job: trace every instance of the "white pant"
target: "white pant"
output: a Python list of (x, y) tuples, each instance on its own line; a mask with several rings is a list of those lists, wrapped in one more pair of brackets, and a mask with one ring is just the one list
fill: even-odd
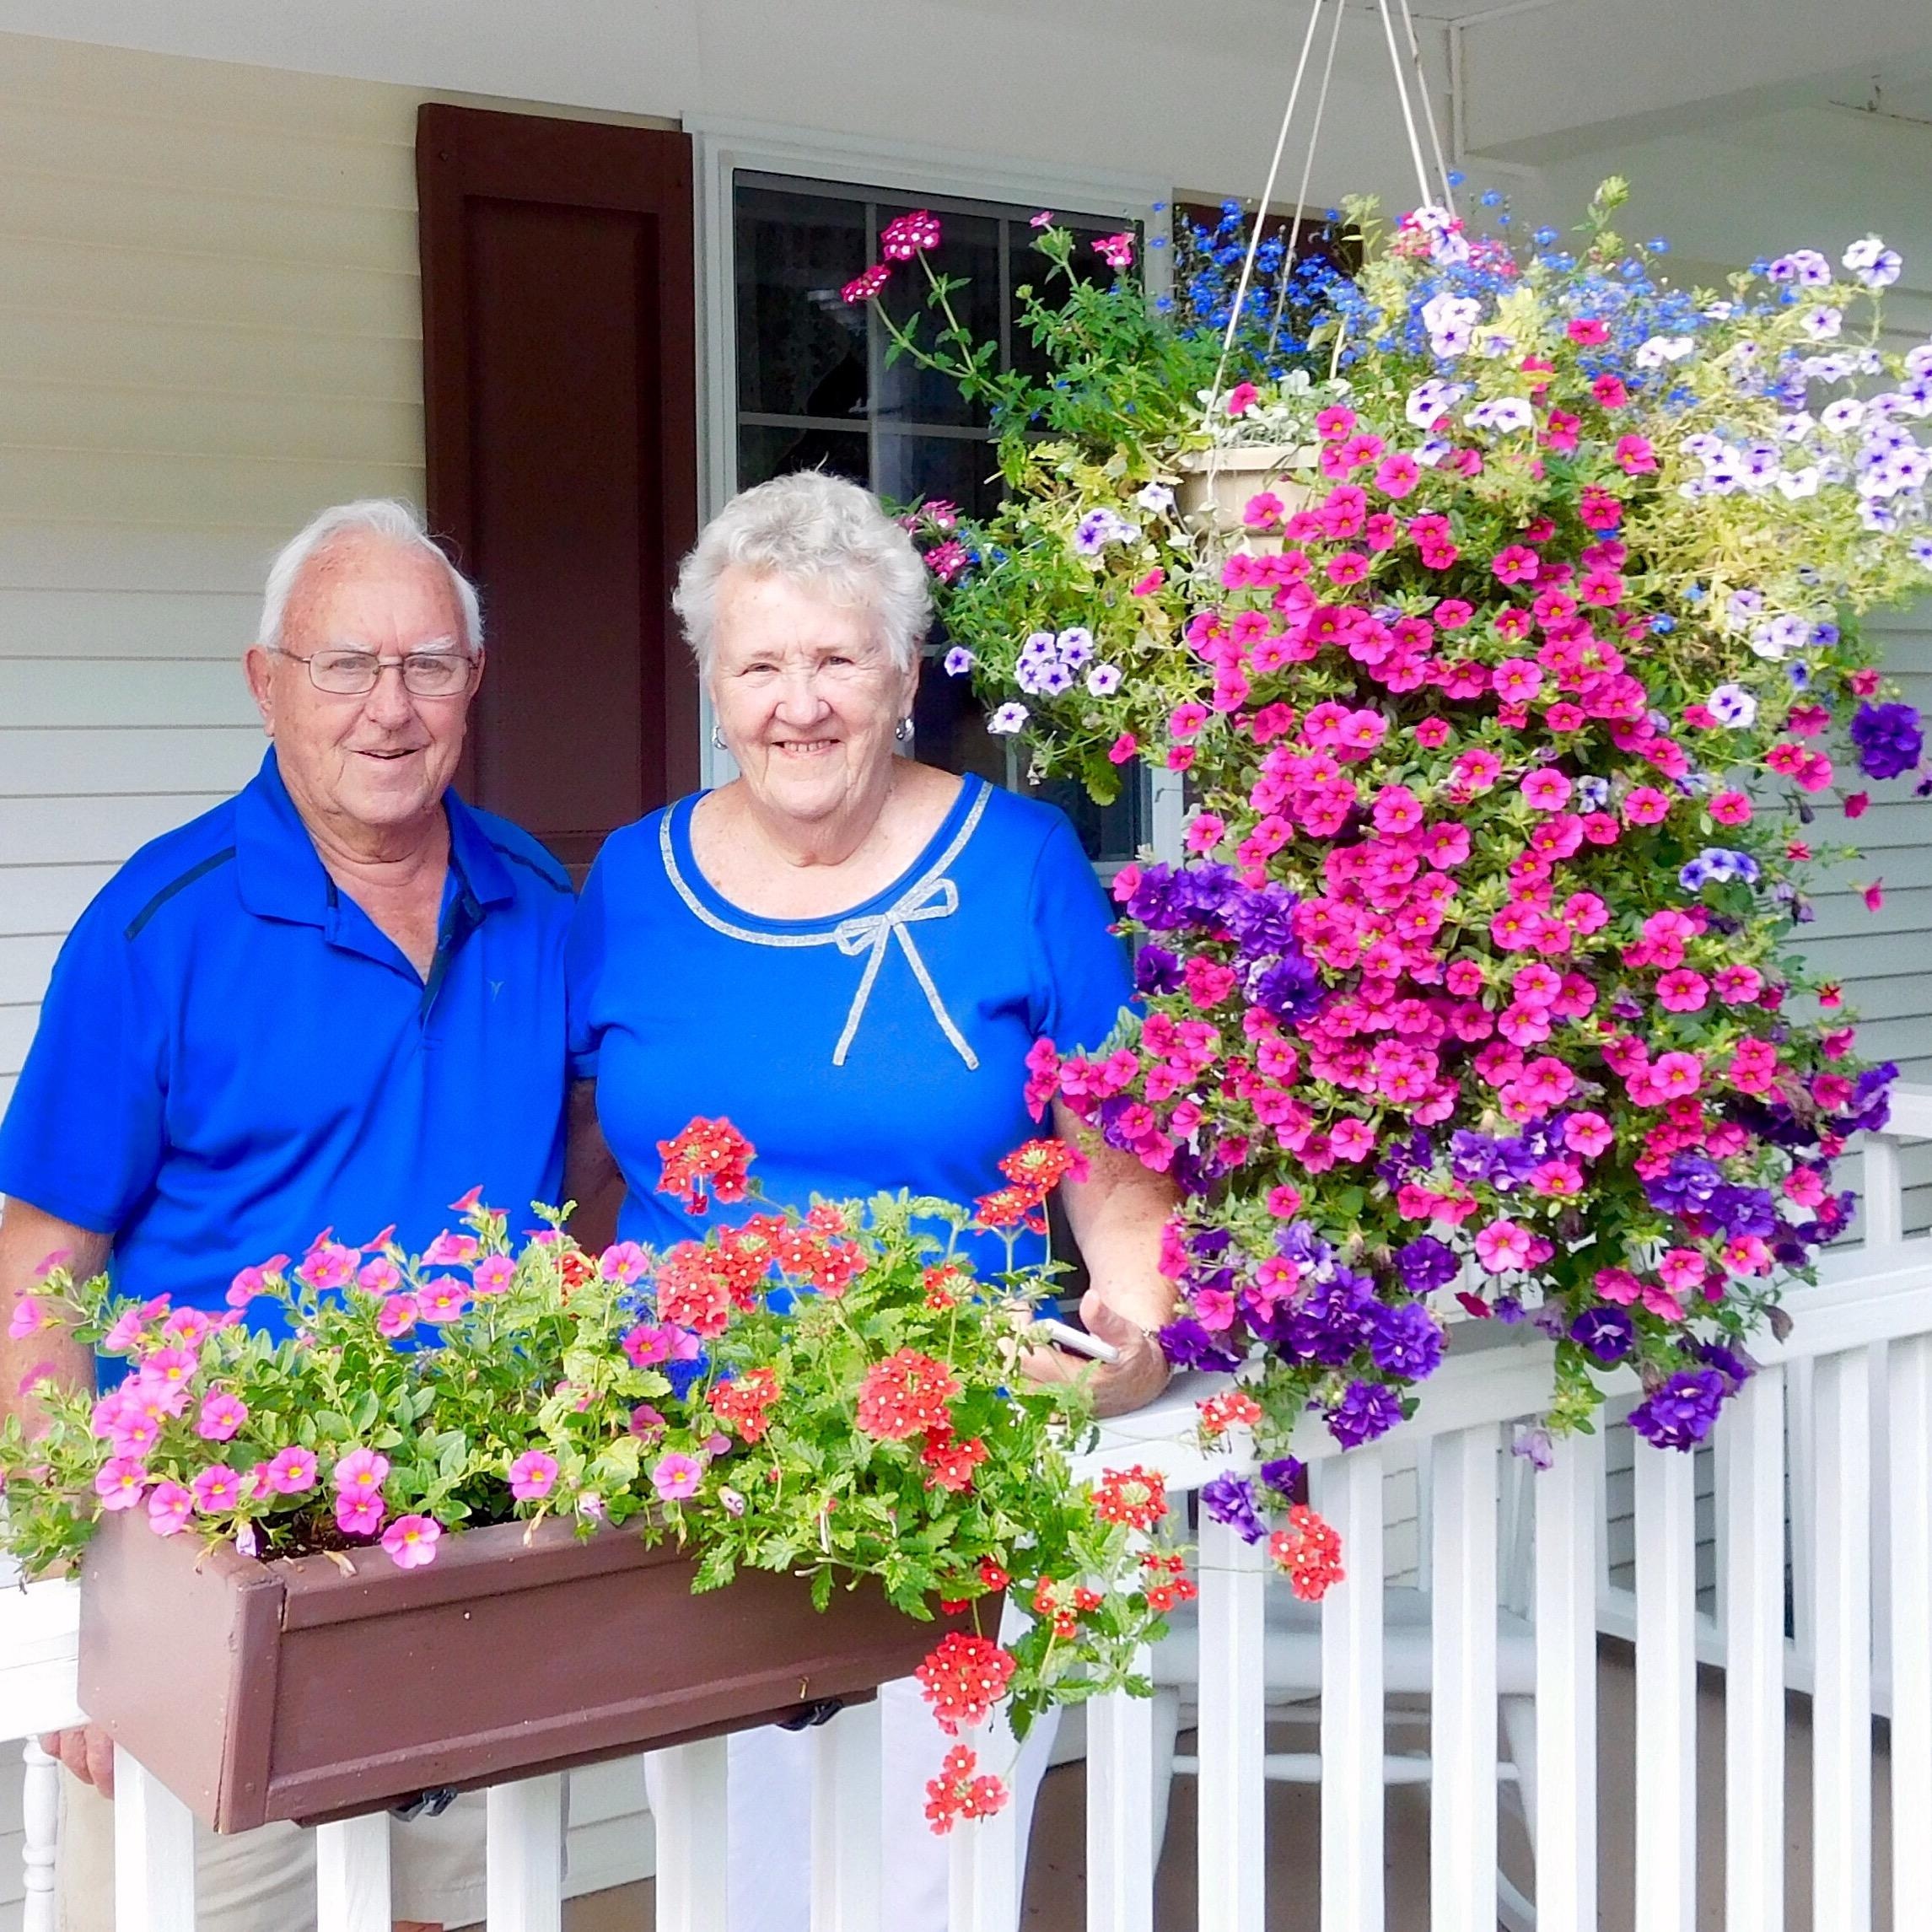
[[(729, 1739), (728, 1886), (729, 1932), (809, 1932), (813, 1733), (768, 1727), (735, 1735)], [(896, 1932), (946, 1932), (951, 1839), (934, 1833), (924, 1814), (927, 1781), (939, 1775), (942, 1757), (953, 1742), (939, 1729), (915, 1681), (906, 1678), (881, 1687), (883, 1885), (885, 1922)], [(1037, 1720), (1009, 1769), (1010, 1736), (1003, 1730), (982, 1729), (966, 1741), (979, 1751), (982, 1771), (1003, 1775), (1011, 1789), (1022, 1877), (1033, 1809), (1057, 1724), (1057, 1710)], [(647, 1759), (647, 1782), (657, 1810), (654, 1760)]]
[[(316, 1892), (314, 1833), (283, 1822), (238, 1834), (214, 1834), (196, 1821), (196, 1932), (316, 1932)], [(460, 1796), (439, 1818), (390, 1822), (394, 1916), (454, 1927), (479, 1924), (484, 1918), (484, 1795), (475, 1792)], [(62, 1770), (57, 1882), (60, 1932), (114, 1932), (114, 1805)]]

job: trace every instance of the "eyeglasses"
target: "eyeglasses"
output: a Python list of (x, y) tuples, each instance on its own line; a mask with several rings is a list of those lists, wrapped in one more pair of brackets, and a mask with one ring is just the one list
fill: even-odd
[(405, 690), (412, 697), (446, 699), (465, 694), (473, 681), (476, 662), (471, 654), (451, 648), (433, 648), (411, 653), (398, 659), (352, 647), (332, 647), (306, 655), (277, 649), (279, 654), (305, 665), (312, 685), (326, 694), (364, 696), (374, 691), (385, 668), (398, 667)]

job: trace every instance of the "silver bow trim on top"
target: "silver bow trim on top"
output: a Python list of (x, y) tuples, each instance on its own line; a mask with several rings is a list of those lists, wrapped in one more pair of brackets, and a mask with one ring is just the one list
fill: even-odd
[(948, 918), (959, 910), (960, 896), (956, 885), (949, 877), (929, 877), (882, 913), (842, 920), (831, 935), (841, 951), (849, 958), (866, 955), (866, 964), (832, 1057), (834, 1065), (842, 1066), (863, 1018), (890, 944), (896, 939), (925, 996), (936, 1020), (968, 1068), (977, 1070), (978, 1060), (949, 1014), (911, 932), (912, 924)]

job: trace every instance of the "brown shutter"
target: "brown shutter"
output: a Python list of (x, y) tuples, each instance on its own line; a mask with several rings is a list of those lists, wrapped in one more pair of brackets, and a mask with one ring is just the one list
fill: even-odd
[(607, 833), (696, 783), (697, 689), (668, 603), (678, 559), (695, 536), (697, 515), (694, 279), (691, 142), (681, 133), (428, 105), (419, 110), (417, 150), (422, 281), (428, 516), (482, 588), (491, 654), (462, 776), (467, 794), (541, 838), (579, 880)]

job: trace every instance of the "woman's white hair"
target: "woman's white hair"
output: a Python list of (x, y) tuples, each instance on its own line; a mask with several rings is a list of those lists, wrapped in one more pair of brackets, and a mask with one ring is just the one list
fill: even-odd
[(805, 471), (778, 477), (741, 492), (710, 520), (681, 567), (673, 602), (702, 675), (712, 668), (718, 586), (728, 568), (776, 578), (821, 590), (837, 602), (867, 608), (896, 669), (910, 669), (928, 629), (932, 609), (927, 569), (907, 532), (886, 515), (875, 495), (854, 483), (817, 471)]
[(283, 547), (272, 563), (266, 579), (256, 642), (272, 651), (282, 646), (288, 604), (304, 569), (342, 541), (358, 536), (374, 536), (401, 546), (420, 548), (446, 572), (464, 627), (463, 644), (474, 655), (484, 643), (477, 591), (429, 536), (422, 519), (412, 505), (401, 500), (377, 498), (350, 502), (324, 509)]

